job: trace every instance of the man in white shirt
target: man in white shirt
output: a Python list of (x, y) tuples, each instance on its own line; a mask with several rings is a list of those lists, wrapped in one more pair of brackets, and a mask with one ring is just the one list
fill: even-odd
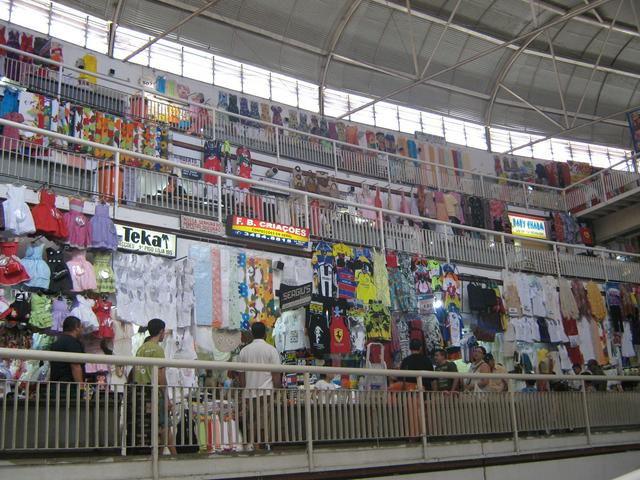
[[(247, 442), (255, 444), (256, 448), (260, 448), (260, 443), (267, 443), (266, 433), (269, 425), (268, 421), (271, 411), (270, 401), (271, 389), (282, 387), (282, 373), (249, 371), (239, 373), (240, 385), (244, 390), (244, 417), (246, 424), (249, 428)], [(266, 327), (263, 323), (257, 322), (251, 326), (253, 341), (242, 349), (238, 357), (238, 362), (266, 365), (280, 365), (280, 357), (276, 349), (265, 341), (266, 335)]]

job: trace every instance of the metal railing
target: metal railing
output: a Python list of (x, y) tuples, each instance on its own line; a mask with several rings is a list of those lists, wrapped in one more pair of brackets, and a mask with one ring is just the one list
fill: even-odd
[[(578, 212), (595, 206), (599, 204), (607, 203), (619, 196), (636, 189), (640, 186), (640, 174), (638, 174), (638, 155), (630, 159), (626, 159), (606, 169), (601, 170), (571, 185), (565, 189), (567, 211)], [(628, 171), (619, 168), (623, 165)]]
[[(66, 136), (0, 119), (0, 125), (7, 125), (37, 134), (60, 140), (101, 149), (114, 154), (107, 160), (84, 155), (0, 137), (0, 142), (5, 148), (0, 159), (0, 175), (36, 187), (44, 182), (57, 187), (63, 192), (80, 193), (111, 198), (116, 207), (121, 203), (197, 215), (223, 222), (233, 214), (309, 228), (312, 237), (347, 243), (408, 252), (438, 259), (499, 269), (506, 268), (548, 274), (640, 283), (640, 264), (636, 260), (640, 255), (542, 240), (529, 239), (540, 248), (524, 248), (514, 244), (518, 236), (426, 218), (375, 207), (365, 207), (372, 215), (367, 216), (361, 204), (297, 190), (291, 188), (189, 166), (190, 170), (215, 178), (216, 182), (172, 177), (168, 174), (120, 164), (120, 154), (183, 169), (182, 164)], [(170, 182), (176, 182), (179, 189), (171, 193), (166, 188)]]
[[(243, 452), (257, 445), (306, 445), (310, 470), (314, 468), (314, 447), (323, 443), (422, 440), (425, 460), (428, 456), (428, 442), (440, 438), (476, 438), (488, 435), (512, 438), (517, 453), (520, 439), (525, 435), (569, 433), (585, 436), (585, 442), (590, 445), (597, 430), (636, 429), (640, 427), (640, 391), (591, 392), (585, 387), (601, 381), (624, 382), (627, 387), (640, 381), (640, 377), (622, 376), (582, 377), (563, 375), (484, 374), (251, 364), (78, 354), (28, 350), (0, 349), (0, 357), (30, 362), (55, 361), (103, 364), (109, 366), (143, 366), (151, 371), (151, 384), (74, 384), (43, 381), (3, 380), (0, 384), (0, 453), (29, 451), (108, 450), (124, 454), (152, 452), (150, 459), (154, 478), (159, 478), (159, 456), (165, 446), (192, 452)], [(232, 372), (253, 371), (295, 375), (302, 380), (290, 388), (259, 389), (163, 386), (159, 384), (159, 368), (196, 369), (200, 371)], [(494, 393), (472, 391), (456, 393), (430, 391), (431, 380), (453, 378), (472, 383), (484, 379), (505, 379), (511, 388)], [(515, 381), (534, 380), (582, 384), (581, 390), (522, 393), (515, 391)], [(359, 378), (361, 387), (332, 390), (314, 390), (311, 376), (332, 374)], [(415, 389), (400, 381), (387, 388), (393, 378), (415, 378)]]
[[(361, 175), (381, 180), (385, 183), (396, 183), (414, 186), (422, 185), (437, 189), (462, 193), (488, 198), (497, 198), (509, 203), (525, 207), (560, 210), (565, 210), (564, 189), (504, 178), (484, 173), (439, 164), (395, 153), (386, 152), (344, 142), (218, 109), (205, 104), (163, 95), (153, 90), (97, 73), (88, 73), (81, 69), (5, 46), (7, 51), (32, 59), (32, 63), (5, 57), (5, 67), (8, 77), (35, 92), (78, 103), (121, 116), (129, 116), (162, 123), (174, 129), (205, 137), (228, 140), (255, 150), (273, 155), (277, 158), (284, 157), (334, 170)], [(92, 83), (86, 79), (88, 75), (95, 79)]]

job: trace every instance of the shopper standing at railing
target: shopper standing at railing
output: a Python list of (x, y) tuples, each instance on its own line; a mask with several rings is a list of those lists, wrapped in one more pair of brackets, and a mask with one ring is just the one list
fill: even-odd
[[(254, 445), (257, 450), (264, 446), (268, 447), (267, 427), (270, 423), (267, 416), (262, 412), (272, 412), (270, 403), (272, 389), (282, 387), (282, 374), (273, 372), (246, 371), (239, 373), (240, 386), (244, 389), (244, 420), (247, 431), (248, 437), (245, 441)], [(253, 341), (242, 349), (238, 357), (238, 362), (243, 363), (267, 365), (280, 365), (280, 356), (275, 347), (266, 342), (266, 326), (260, 322), (255, 322), (251, 327)]]
[[(434, 353), (434, 366), (435, 371), (457, 373), (458, 369), (455, 363), (449, 360), (448, 362), (446, 350), (442, 349), (437, 349)], [(432, 381), (432, 389), (435, 391), (440, 391), (449, 393), (452, 392), (457, 392), (459, 389), (459, 378), (439, 378)]]
[[(83, 329), (81, 321), (77, 317), (71, 316), (67, 316), (63, 322), (63, 333), (56, 339), (51, 348), (53, 352), (76, 353), (85, 353), (84, 347), (80, 340), (83, 333)], [(50, 367), (50, 381), (55, 382), (66, 382), (80, 384), (84, 383), (84, 364), (80, 363), (58, 362), (52, 361)], [(66, 394), (66, 391), (61, 393)]]
[[(160, 387), (160, 395), (158, 401), (159, 429), (160, 445), (166, 446), (172, 455), (176, 455), (175, 443), (169, 421), (169, 413), (173, 406), (167, 402), (167, 393), (166, 388), (167, 384), (165, 367), (158, 368), (158, 384)], [(165, 359), (164, 351), (160, 345), (164, 338), (165, 332), (165, 321), (156, 318), (149, 321), (146, 328), (148, 335), (136, 353), (136, 357), (153, 358)], [(135, 366), (133, 372), (133, 378), (136, 385), (141, 385), (150, 386), (153, 382), (152, 376), (153, 372), (152, 368), (148, 366)]]
[[(476, 346), (473, 351), (472, 356), (473, 362), (469, 369), (469, 373), (483, 373), (481, 374), (491, 373), (491, 368), (485, 361), (486, 349), (481, 346)], [(489, 383), (489, 379), (466, 378), (464, 382), (464, 390), (471, 392), (485, 392)]]

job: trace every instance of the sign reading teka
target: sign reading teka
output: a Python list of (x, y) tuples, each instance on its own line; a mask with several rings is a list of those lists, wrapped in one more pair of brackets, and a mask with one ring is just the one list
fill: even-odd
[(118, 237), (118, 249), (175, 258), (176, 254), (176, 245), (177, 241), (176, 236), (177, 235), (154, 231), (149, 229), (116, 224), (116, 229)]
[(229, 221), (226, 232), (230, 235), (247, 238), (252, 240), (265, 241), (290, 246), (302, 247), (303, 248), (307, 247), (309, 242), (309, 230), (305, 228), (264, 221), (240, 216), (233, 216)]
[(515, 235), (526, 237), (542, 239), (547, 239), (545, 220), (539, 217), (535, 217), (510, 213), (508, 215), (511, 225), (512, 234)]

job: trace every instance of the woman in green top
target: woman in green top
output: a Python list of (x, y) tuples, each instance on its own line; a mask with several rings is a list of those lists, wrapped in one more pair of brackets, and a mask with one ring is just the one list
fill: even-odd
[[(159, 431), (160, 445), (166, 446), (172, 455), (176, 455), (175, 442), (172, 430), (168, 421), (168, 413), (172, 408), (171, 402), (167, 403), (169, 409), (165, 408), (167, 393), (166, 388), (167, 382), (165, 368), (161, 366), (158, 370), (158, 381), (160, 392), (158, 405), (159, 419)], [(165, 359), (165, 354), (159, 343), (163, 341), (165, 332), (165, 322), (159, 319), (151, 319), (147, 325), (147, 330), (149, 335), (145, 340), (136, 353), (136, 357), (157, 358)], [(143, 365), (134, 367), (134, 382), (138, 385), (152, 385), (152, 375), (153, 371), (152, 367)]]

